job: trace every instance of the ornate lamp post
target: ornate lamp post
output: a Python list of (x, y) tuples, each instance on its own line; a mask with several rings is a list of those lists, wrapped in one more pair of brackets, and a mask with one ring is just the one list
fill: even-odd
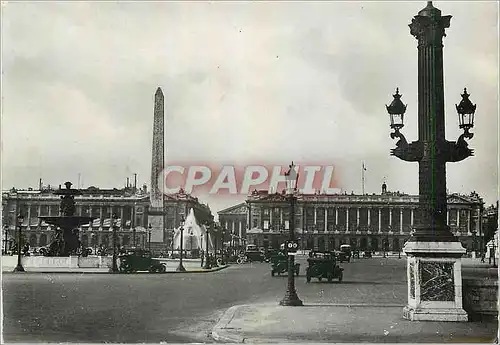
[(217, 258), (218, 245), (218, 241), (219, 231), (217, 223), (214, 223), (214, 226), (212, 230), (213, 232), (213, 238), (214, 254), (214, 258), (213, 263), (214, 267), (218, 267)]
[(174, 243), (175, 239), (175, 230), (172, 230), (172, 243), (171, 254), (172, 252), (171, 256), (173, 259), (174, 255), (174, 251), (175, 241)]
[(180, 223), (180, 235), (181, 233), (180, 240), (180, 261), (176, 271), (181, 272), (185, 272), (186, 270), (183, 265), (183, 241), (184, 223), (184, 217), (182, 217)]
[(226, 257), (224, 242), (225, 244), (225, 240), (226, 230), (225, 228), (221, 228), (221, 264), (224, 265), (225, 263), (225, 255)]
[(205, 263), (204, 267), (205, 269), (209, 269), (211, 268), (209, 254), (209, 227), (211, 227), (211, 224), (209, 223), (208, 222), (205, 228), (206, 229), (205, 236), (205, 249), (206, 247), (205, 254)]
[(112, 237), (113, 235), (112, 241), (113, 245), (112, 260), (112, 273), (118, 273), (117, 258), (117, 230), (117, 218), (116, 214), (113, 214), (112, 219)]
[(8, 231), (9, 227), (6, 223), (3, 228), (3, 238), (2, 255), (5, 255), (7, 252), (7, 243)]
[(150, 253), (151, 255), (151, 240), (152, 230), (152, 226), (153, 225), (149, 224), (148, 229), (148, 250)]
[(406, 109), (397, 88), (392, 102), (387, 108), (391, 120), (390, 127), (394, 130), (390, 138), (399, 138), (395, 148), (390, 153), (404, 161), (419, 162), (419, 201), (415, 226), (412, 234), (404, 249), (408, 256), (408, 304), (404, 310), (404, 318), (411, 320), (432, 320), (467, 321), (467, 313), (462, 309), (461, 278), (461, 257), (465, 250), (447, 225), (446, 173), (445, 166), (447, 162), (458, 162), (474, 154), (464, 139), (471, 139), (473, 135), (469, 131), (473, 124), (476, 106), (470, 102), (469, 95), (465, 90), (460, 104), (456, 106), (459, 117), (459, 127), (465, 130), (456, 142), (446, 141), (445, 136), (444, 105), (443, 48), (442, 39), (445, 35), (445, 29), (449, 27), (451, 16), (441, 16), (441, 12), (428, 1), (427, 6), (414, 17), (410, 26), (410, 32), (418, 41), (418, 141), (408, 143), (400, 130), (404, 125), (403, 120)]
[[(296, 199), (295, 195), (298, 176), (293, 163), (289, 166), (290, 170), (286, 173), (287, 193), (290, 203), (290, 215), (289, 238), (290, 242), (295, 240), (295, 205)], [(287, 290), (284, 298), (278, 303), (283, 306), (302, 306), (303, 302), (299, 298), (296, 292), (295, 286), (294, 263), (295, 263), (294, 256), (288, 253), (288, 269)]]
[(17, 249), (18, 258), (17, 262), (17, 266), (14, 268), (13, 272), (25, 272), (24, 268), (22, 265), (21, 245), (22, 239), (22, 229), (21, 229), (24, 218), (22, 211), (20, 211), (17, 217), (18, 234)]

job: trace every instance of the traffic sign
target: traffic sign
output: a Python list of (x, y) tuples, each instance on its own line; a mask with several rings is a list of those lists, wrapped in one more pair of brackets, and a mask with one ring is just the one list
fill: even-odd
[(288, 252), (296, 252), (298, 249), (298, 242), (296, 241), (286, 241), (285, 243), (285, 247)]

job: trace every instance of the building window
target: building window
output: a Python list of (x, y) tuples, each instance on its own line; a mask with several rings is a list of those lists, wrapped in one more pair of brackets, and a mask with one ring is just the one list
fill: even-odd
[(269, 228), (269, 222), (268, 220), (264, 220), (263, 224), (263, 228), (266, 230), (270, 229)]

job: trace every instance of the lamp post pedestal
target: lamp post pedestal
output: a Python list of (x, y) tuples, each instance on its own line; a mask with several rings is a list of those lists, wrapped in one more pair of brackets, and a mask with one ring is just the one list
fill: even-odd
[(408, 303), (403, 312), (403, 317), (408, 320), (415, 321), (468, 321), (468, 316), (462, 305), (462, 295), (461, 256), (466, 252), (460, 242), (408, 242), (403, 249), (408, 256), (407, 261)]

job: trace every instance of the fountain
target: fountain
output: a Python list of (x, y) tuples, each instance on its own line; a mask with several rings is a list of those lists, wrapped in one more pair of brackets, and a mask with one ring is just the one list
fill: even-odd
[[(184, 225), (183, 238), (183, 249), (187, 251), (194, 250), (206, 250), (206, 241), (204, 237), (206, 233), (206, 229), (205, 225), (198, 225), (193, 209), (189, 209), (191, 210), (186, 218)], [(174, 232), (174, 250), (180, 250), (181, 235), (180, 234), (180, 228), (176, 228)], [(214, 250), (213, 249), (212, 237), (209, 233), (209, 239), (208, 248), (209, 252)]]
[(83, 194), (79, 190), (71, 189), (72, 182), (65, 182), (66, 189), (59, 189), (53, 193), (57, 195), (61, 195), (60, 216), (40, 216), (38, 218), (48, 224), (55, 226), (56, 230), (54, 239), (49, 246), (47, 256), (52, 256), (63, 257), (77, 254), (77, 252), (80, 247), (78, 228), (80, 225), (89, 223), (94, 219), (93, 217), (79, 216), (75, 216), (76, 207), (75, 206), (74, 196)]

